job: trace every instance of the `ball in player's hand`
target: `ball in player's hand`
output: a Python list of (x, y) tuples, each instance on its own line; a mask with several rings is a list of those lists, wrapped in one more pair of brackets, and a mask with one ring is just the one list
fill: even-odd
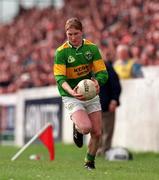
[(85, 80), (82, 80), (78, 83), (77, 88), (77, 93), (78, 93), (82, 94), (85, 98), (85, 100), (89, 100), (95, 97), (96, 95), (96, 89), (95, 84), (92, 80), (88, 79), (83, 79)]

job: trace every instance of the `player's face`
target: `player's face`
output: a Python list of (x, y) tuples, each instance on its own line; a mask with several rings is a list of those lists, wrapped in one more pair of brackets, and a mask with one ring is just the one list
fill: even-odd
[(73, 46), (78, 47), (82, 44), (82, 35), (83, 35), (82, 31), (79, 30), (74, 28), (69, 28), (66, 32), (67, 38), (68, 40)]

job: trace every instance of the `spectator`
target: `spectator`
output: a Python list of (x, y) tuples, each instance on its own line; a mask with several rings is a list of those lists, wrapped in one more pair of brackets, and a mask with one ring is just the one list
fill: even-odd
[(0, 64), (0, 93), (6, 93), (6, 90), (8, 86), (12, 83), (13, 79), (12, 80), (12, 75), (9, 62), (5, 60), (7, 59), (6, 58), (4, 54), (2, 53), (1, 52), (0, 62), (1, 66)]
[(140, 64), (136, 62), (130, 57), (129, 52), (128, 46), (124, 45), (119, 45), (117, 48), (117, 59), (114, 63), (114, 68), (120, 79), (128, 79), (138, 77), (143, 77), (143, 73), (142, 73)]
[[(139, 51), (138, 53), (137, 70), (140, 66), (159, 65), (158, 55), (159, 43), (159, 35), (158, 31), (159, 27), (159, 16), (158, 9), (159, 3), (155, 0), (125, 0), (123, 4), (123, 0), (114, 1), (108, 0), (81, 0), (77, 2), (73, 0), (64, 0), (65, 5), (60, 9), (56, 9), (55, 7), (41, 8), (39, 9), (35, 7), (31, 9), (22, 10), (12, 22), (5, 25), (0, 25), (0, 53), (4, 53), (5, 62), (9, 64), (9, 70), (12, 75), (12, 80), (4, 87), (0, 87), (0, 93), (5, 93), (14, 92), (23, 87), (27, 88), (27, 86), (17, 86), (17, 81), (21, 81), (21, 75), (25, 73), (26, 69), (26, 61), (31, 58), (31, 54), (38, 53), (36, 56), (45, 67), (43, 68), (44, 72), (42, 79), (45, 79), (52, 71), (46, 67), (51, 67), (52, 59), (52, 55), (59, 43), (61, 43), (66, 39), (63, 27), (66, 19), (72, 16), (80, 17), (85, 27), (84, 31), (85, 31), (84, 37), (94, 42), (100, 46), (104, 43), (107, 44), (113, 54), (115, 55), (116, 49), (120, 44), (126, 45), (131, 52), (131, 47), (136, 47)], [(46, 84), (43, 80), (40, 86), (47, 86), (55, 84), (55, 81), (50, 81), (50, 78)], [(12, 62), (15, 56), (18, 59), (17, 66), (13, 66)], [(41, 68), (37, 68), (40, 76)], [(33, 82), (32, 87), (36, 86)], [(113, 59), (117, 59), (114, 55)], [(1, 54), (0, 59), (2, 58)]]
[(100, 93), (99, 93), (102, 110), (102, 135), (100, 140), (100, 144), (96, 154), (99, 156), (100, 155), (105, 155), (105, 152), (111, 148), (113, 134), (114, 130), (115, 122), (115, 115), (116, 109), (119, 105), (119, 99), (121, 91), (121, 87), (118, 75), (117, 74), (114, 70), (112, 65), (112, 61), (109, 50), (106, 53), (105, 62), (107, 69), (109, 77), (108, 81), (104, 85), (100, 87)]

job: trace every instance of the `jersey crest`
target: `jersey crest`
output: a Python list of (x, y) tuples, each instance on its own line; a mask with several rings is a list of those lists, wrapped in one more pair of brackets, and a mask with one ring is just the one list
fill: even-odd
[(87, 60), (91, 60), (93, 57), (93, 53), (92, 55), (91, 51), (86, 51), (84, 55)]
[(73, 56), (69, 56), (67, 61), (69, 62), (67, 63), (72, 63), (76, 60), (75, 59)]

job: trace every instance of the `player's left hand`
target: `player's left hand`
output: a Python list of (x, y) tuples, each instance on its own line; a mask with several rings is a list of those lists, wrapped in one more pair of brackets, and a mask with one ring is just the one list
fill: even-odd
[(91, 80), (94, 82), (96, 89), (96, 94), (99, 94), (100, 88), (98, 81), (94, 78), (92, 76)]

